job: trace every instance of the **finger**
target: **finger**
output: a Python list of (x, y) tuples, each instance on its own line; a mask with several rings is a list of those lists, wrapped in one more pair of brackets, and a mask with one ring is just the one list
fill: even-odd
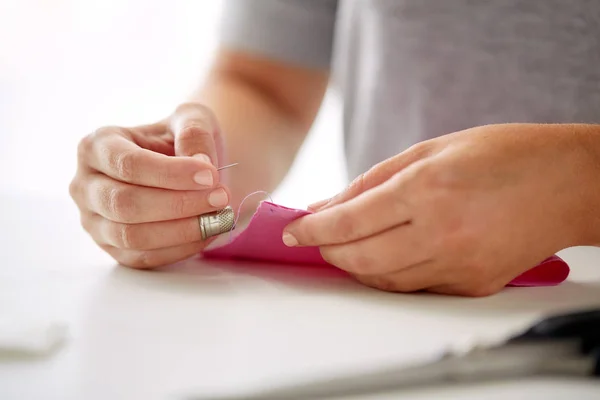
[(470, 279), (466, 278), (461, 280), (449, 280), (440, 282), (436, 285), (430, 287), (427, 291), (434, 293), (449, 295), (472, 297), (486, 297), (498, 293), (509, 283), (510, 279), (507, 280), (499, 278), (486, 280), (476, 279)]
[(391, 292), (411, 293), (426, 290), (430, 287), (440, 282), (440, 271), (437, 265), (432, 261), (428, 261), (416, 264), (397, 272), (390, 273), (382, 275), (353, 275), (356, 280), (367, 286), (381, 290)]
[(194, 242), (177, 246), (153, 250), (133, 250), (121, 249), (107, 245), (100, 246), (118, 262), (122, 265), (134, 268), (139, 268), (143, 269), (154, 268), (171, 264), (187, 259), (199, 253), (205, 246), (205, 242)]
[(153, 124), (133, 127), (128, 129), (143, 133), (142, 135), (135, 135), (134, 142), (140, 147), (154, 152), (173, 157), (175, 156), (174, 145), (174, 138), (172, 133), (168, 124), (168, 120), (164, 120)]
[(199, 225), (198, 217), (185, 218), (177, 220), (134, 224), (125, 224), (111, 221), (97, 214), (90, 214), (85, 222), (86, 229), (91, 235), (97, 243), (106, 244), (117, 248), (139, 250), (151, 250), (176, 246), (189, 243), (198, 242), (202, 240)]
[(177, 191), (155, 188), (136, 186), (113, 180), (101, 174), (94, 174), (89, 176), (89, 180), (85, 187), (85, 204), (87, 204), (88, 210), (98, 214), (112, 221), (124, 223), (139, 223), (174, 220), (196, 216), (223, 208), (229, 203), (229, 193), (226, 188), (219, 186), (210, 190), (184, 191)]
[(214, 166), (200, 158), (182, 157), (173, 157), (141, 148), (130, 139), (122, 134), (117, 128), (105, 128), (98, 131), (91, 137), (84, 140), (79, 150), (79, 158), (91, 168), (120, 181), (142, 186), (179, 190), (197, 190), (214, 186), (218, 181), (218, 174)]
[(433, 150), (428, 142), (420, 142), (401, 153), (382, 162), (377, 164), (365, 173), (360, 175), (352, 181), (350, 185), (342, 192), (322, 204), (315, 206), (313, 212), (322, 211), (326, 209), (343, 203), (381, 184), (403, 169), (415, 162), (426, 157)]
[(87, 211), (87, 205), (84, 192), (85, 192), (85, 183), (87, 174), (78, 169), (78, 170), (75, 176), (72, 180), (69, 185), (69, 194), (75, 203), (81, 213), (82, 212)]
[(218, 153), (217, 149), (218, 125), (214, 114), (207, 108), (201, 105), (193, 103), (188, 103), (179, 106), (173, 115), (170, 121), (170, 126), (175, 138), (175, 153), (179, 156), (190, 156), (205, 157), (206, 161), (216, 166), (219, 165)]
[(307, 215), (294, 221), (284, 229), (283, 238), (284, 243), (289, 246), (318, 246), (345, 243), (365, 238), (396, 226), (408, 223), (411, 217), (410, 208), (406, 201), (406, 194), (403, 188), (403, 181), (401, 176), (397, 176), (370, 190), (351, 199), (346, 202), (319, 212)]
[(342, 244), (319, 247), (322, 257), (331, 264), (350, 273), (362, 275), (381, 275), (401, 270), (415, 264), (423, 262), (432, 258), (431, 251), (426, 241), (419, 237), (409, 225), (404, 225), (358, 241)]
[(326, 205), (327, 203), (331, 201), (331, 198), (327, 199), (325, 199), (311, 204), (307, 207), (308, 211), (314, 212)]
[(428, 292), (447, 295), (470, 297), (484, 297), (489, 296), (495, 294), (503, 289), (505, 285), (487, 285), (480, 287), (472, 287), (468, 285), (462, 284), (454, 284), (450, 285), (441, 285), (428, 288)]

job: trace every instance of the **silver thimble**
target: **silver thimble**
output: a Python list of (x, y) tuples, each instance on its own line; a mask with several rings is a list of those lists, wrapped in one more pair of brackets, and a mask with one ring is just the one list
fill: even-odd
[(235, 218), (233, 209), (229, 206), (221, 210), (199, 216), (199, 223), (202, 239), (205, 240), (210, 237), (215, 236), (230, 231), (234, 228), (234, 222)]

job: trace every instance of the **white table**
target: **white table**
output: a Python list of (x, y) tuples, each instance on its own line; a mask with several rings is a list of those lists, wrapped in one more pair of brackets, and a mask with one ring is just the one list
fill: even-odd
[[(0, 289), (8, 292), (32, 313), (61, 315), (70, 322), (70, 338), (66, 345), (50, 357), (38, 359), (0, 358), (0, 399), (172, 399), (181, 394), (201, 393), (222, 388), (243, 388), (360, 367), (372, 367), (395, 361), (408, 362), (433, 356), (446, 345), (474, 339), (493, 340), (515, 332), (545, 313), (600, 304), (600, 250), (589, 248), (570, 249), (562, 254), (574, 268), (568, 283), (553, 288), (510, 288), (495, 296), (477, 299), (424, 295), (385, 294), (362, 286), (337, 273), (299, 267), (264, 265), (204, 264), (195, 259), (159, 272), (145, 272), (119, 267), (93, 244), (80, 227), (75, 206), (67, 201), (13, 194), (1, 196), (0, 235), (3, 256), (0, 271)], [(600, 399), (600, 385), (587, 382), (531, 379), (520, 381), (373, 396), (369, 399), (502, 399), (539, 398)]]

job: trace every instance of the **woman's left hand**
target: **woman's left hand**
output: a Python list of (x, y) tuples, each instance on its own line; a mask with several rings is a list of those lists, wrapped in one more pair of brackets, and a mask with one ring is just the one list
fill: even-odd
[(424, 290), (440, 293), (470, 296), (485, 296), (498, 292), (514, 278), (561, 249), (591, 241), (589, 205), (594, 203), (593, 198), (598, 171), (590, 148), (585, 144), (592, 132), (597, 135), (598, 127), (582, 125), (505, 124), (477, 127), (423, 142), (377, 165), (359, 177), (343, 192), (332, 199), (312, 208), (313, 213), (291, 223), (284, 231), (283, 240), (289, 246), (319, 246), (323, 259), (348, 272), (364, 284), (388, 291), (410, 292)]

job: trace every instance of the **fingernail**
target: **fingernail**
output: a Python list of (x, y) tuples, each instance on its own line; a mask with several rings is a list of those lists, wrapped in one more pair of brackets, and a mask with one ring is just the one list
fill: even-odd
[(193, 178), (195, 182), (201, 185), (206, 186), (212, 186), (214, 182), (212, 172), (209, 170), (203, 170), (196, 173)]
[(201, 160), (208, 164), (212, 164), (212, 162), (209, 156), (205, 154), (201, 153), (197, 153), (199, 154), (195, 154), (193, 157)]
[(297, 240), (293, 235), (287, 232), (284, 232), (282, 236), (283, 243), (287, 246), (289, 247), (293, 247), (299, 244)]
[(228, 196), (225, 190), (221, 188), (216, 190), (215, 190), (210, 193), (208, 199), (209, 204), (214, 207), (223, 207), (227, 205), (228, 201)]

